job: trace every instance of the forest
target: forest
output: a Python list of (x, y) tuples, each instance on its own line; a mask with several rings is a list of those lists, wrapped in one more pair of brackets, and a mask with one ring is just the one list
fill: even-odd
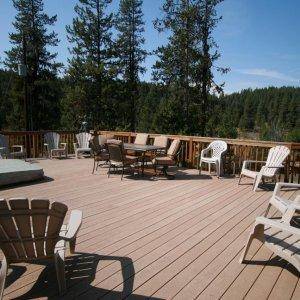
[[(227, 95), (223, 93), (224, 83), (216, 83), (214, 79), (215, 72), (230, 73), (230, 68), (216, 65), (221, 53), (212, 33), (222, 18), (217, 14), (217, 6), (224, 0), (165, 0), (162, 8), (162, 17), (152, 21), (158, 31), (168, 32), (168, 42), (154, 51), (157, 59), (152, 68), (152, 82), (143, 82), (140, 78), (145, 71), (143, 63), (148, 54), (144, 47), (144, 14), (142, 10), (143, 0), (120, 0), (119, 10), (115, 13), (109, 12), (110, 0), (78, 0), (74, 9), (75, 15), (71, 24), (66, 27), (66, 33), (71, 46), (68, 64), (64, 66), (57, 60), (57, 54), (54, 49), (59, 43), (56, 32), (49, 30), (57, 22), (57, 16), (50, 16), (45, 12), (42, 0), (12, 0), (16, 11), (14, 22), (14, 31), (9, 33), (11, 47), (1, 59), (0, 82), (0, 130), (80, 130), (84, 121), (89, 129), (135, 131), (195, 135), (230, 138), (249, 138), (267, 140), (300, 142), (299, 110), (300, 88), (292, 87), (249, 89)], [(21, 65), (25, 66), (26, 72), (25, 77), (18, 74)]]

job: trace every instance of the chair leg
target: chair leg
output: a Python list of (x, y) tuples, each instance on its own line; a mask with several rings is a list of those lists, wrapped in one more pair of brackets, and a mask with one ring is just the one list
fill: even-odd
[(260, 175), (257, 175), (254, 181), (253, 186), (253, 191), (256, 191), (260, 182), (262, 178), (263, 177), (259, 174)]
[(241, 172), (240, 174), (238, 184), (239, 185), (240, 185), (243, 174)]
[(94, 174), (96, 163), (95, 159), (94, 162), (92, 174)]
[(201, 175), (202, 161), (200, 158), (199, 167), (199, 175)]
[(266, 218), (268, 214), (271, 207), (271, 204), (269, 203), (266, 210), (264, 214), (264, 215)]
[(208, 166), (209, 174), (211, 174), (211, 164), (209, 162)]
[(3, 297), (3, 293), (5, 285), (7, 273), (7, 269), (8, 269), (6, 258), (4, 257), (1, 263), (0, 276), (0, 299), (4, 298)]
[(108, 171), (107, 175), (108, 173), (108, 179), (110, 177), (111, 165), (111, 163), (109, 163), (109, 167)]
[(55, 265), (57, 277), (58, 284), (59, 290), (59, 294), (61, 295), (65, 293), (66, 291), (65, 271), (65, 263), (63, 259), (59, 254), (60, 253), (56, 253), (55, 256)]
[(69, 242), (70, 252), (72, 254), (76, 253), (75, 252), (76, 242), (76, 238), (75, 238)]
[(123, 180), (124, 170), (124, 164), (122, 167), (122, 171), (121, 180)]
[(220, 178), (220, 164), (217, 160), (216, 162), (216, 169), (217, 177)]
[(251, 233), (246, 244), (243, 252), (240, 259), (240, 263), (243, 263), (248, 252), (254, 238), (254, 234), (252, 233)]

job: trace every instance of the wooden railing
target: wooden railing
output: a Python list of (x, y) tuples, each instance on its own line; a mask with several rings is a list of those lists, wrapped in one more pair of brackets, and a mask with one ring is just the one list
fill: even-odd
[[(269, 149), (277, 145), (284, 145), (288, 147), (291, 152), (285, 163), (285, 167), (281, 171), (280, 180), (300, 183), (300, 143), (293, 143), (275, 142), (251, 140), (225, 139), (221, 139), (227, 142), (228, 146), (228, 150), (224, 158), (224, 170), (226, 174), (239, 174), (243, 161), (247, 159), (256, 160), (261, 160), (265, 161), (267, 157)], [(181, 142), (180, 164), (185, 167), (195, 168), (198, 164), (198, 155), (204, 147), (217, 138), (206, 137), (190, 136), (167, 135), (170, 141), (175, 138), (179, 138)], [(49, 131), (34, 131), (30, 132), (20, 131), (17, 132), (13, 131), (10, 132), (6, 131), (0, 133), (8, 136), (10, 145), (18, 144), (26, 146), (27, 150), (27, 156), (35, 158), (46, 156), (44, 145), (44, 134)], [(61, 142), (66, 142), (68, 145), (68, 153), (73, 154), (74, 152), (73, 143), (76, 142), (75, 131), (58, 131), (61, 136)], [(127, 142), (133, 142), (137, 133), (129, 132), (100, 131), (96, 134), (112, 134), (117, 138)], [(158, 134), (150, 134), (150, 144), (154, 139)], [(258, 164), (253, 164), (253, 169), (257, 170), (262, 166)]]

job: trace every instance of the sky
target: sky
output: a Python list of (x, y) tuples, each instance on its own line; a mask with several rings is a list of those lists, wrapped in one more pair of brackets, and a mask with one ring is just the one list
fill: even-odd
[[(231, 71), (225, 75), (218, 74), (215, 70), (215, 78), (218, 83), (225, 82), (225, 92), (230, 93), (249, 88), (258, 88), (272, 86), (300, 86), (300, 20), (299, 16), (300, 6), (300, 0), (225, 0), (218, 6), (218, 14), (223, 17), (213, 35), (221, 53), (221, 57), (214, 65), (222, 67), (229, 67)], [(58, 21), (52, 29), (57, 32), (60, 40), (59, 46), (55, 50), (58, 54), (57, 60), (67, 65), (67, 60), (70, 55), (68, 49), (69, 45), (66, 36), (65, 26), (71, 24), (74, 13), (74, 6), (78, 0), (44, 0), (45, 11), (50, 15), (57, 15)], [(143, 7), (145, 26), (145, 49), (150, 52), (154, 50), (159, 46), (167, 42), (166, 34), (157, 32), (153, 27), (153, 20), (162, 15), (161, 10), (163, 0), (144, 0)], [(0, 0), (0, 60), (5, 57), (4, 51), (10, 48), (8, 33), (13, 31), (12, 22), (16, 13), (10, 0)], [(141, 78), (147, 81), (151, 80), (151, 68), (156, 60), (156, 56), (149, 56), (144, 63), (148, 71)], [(113, 0), (110, 9), (116, 11), (120, 0)]]

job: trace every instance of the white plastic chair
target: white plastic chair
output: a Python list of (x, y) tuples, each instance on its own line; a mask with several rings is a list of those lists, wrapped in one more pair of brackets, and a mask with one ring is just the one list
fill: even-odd
[[(300, 273), (300, 229), (292, 226), (284, 221), (284, 217), (280, 220), (273, 220), (263, 217), (257, 217), (254, 227), (249, 237), (240, 260), (240, 264), (244, 262), (249, 249), (254, 238), (260, 241), (274, 253), (280, 257), (291, 263)], [(288, 210), (290, 209), (293, 210), (291, 206)]]
[[(219, 178), (221, 174), (222, 156), (227, 150), (227, 143), (223, 141), (219, 140), (216, 140), (209, 144), (209, 146), (201, 151), (201, 153), (199, 165), (199, 174), (201, 174), (201, 167), (203, 162), (208, 164), (209, 166), (209, 173), (211, 169), (211, 164), (215, 164), (216, 166), (216, 170), (218, 178)], [(209, 154), (211, 151), (211, 156), (207, 156), (208, 152)]]
[[(297, 196), (294, 200), (290, 200), (285, 198), (280, 195), (280, 191), (283, 187), (287, 188), (296, 189), (300, 189), (300, 184), (280, 182), (276, 184), (273, 194), (270, 200), (267, 208), (264, 215), (266, 218), (268, 214), (271, 207), (272, 206), (273, 206), (284, 215), (284, 221), (288, 223), (290, 222), (296, 211), (300, 211), (300, 195)], [(288, 214), (288, 211), (289, 207), (290, 209)]]
[[(261, 180), (265, 181), (263, 180), (266, 178), (271, 178), (276, 180), (276, 175), (279, 169), (283, 167), (283, 163), (287, 156), (289, 155), (290, 151), (286, 146), (278, 146), (271, 148), (268, 154), (267, 160), (266, 162), (262, 161), (247, 160), (243, 162), (243, 164), (238, 184), (240, 184), (241, 180), (243, 176), (249, 177), (254, 179), (253, 186), (253, 190), (256, 191)], [(264, 165), (259, 172), (253, 171), (249, 169), (251, 163), (264, 163)]]
[(76, 135), (77, 143), (74, 143), (74, 147), (76, 159), (77, 157), (78, 159), (79, 153), (91, 153), (91, 149), (89, 145), (90, 140), (92, 139), (92, 135), (89, 133), (83, 132)]

